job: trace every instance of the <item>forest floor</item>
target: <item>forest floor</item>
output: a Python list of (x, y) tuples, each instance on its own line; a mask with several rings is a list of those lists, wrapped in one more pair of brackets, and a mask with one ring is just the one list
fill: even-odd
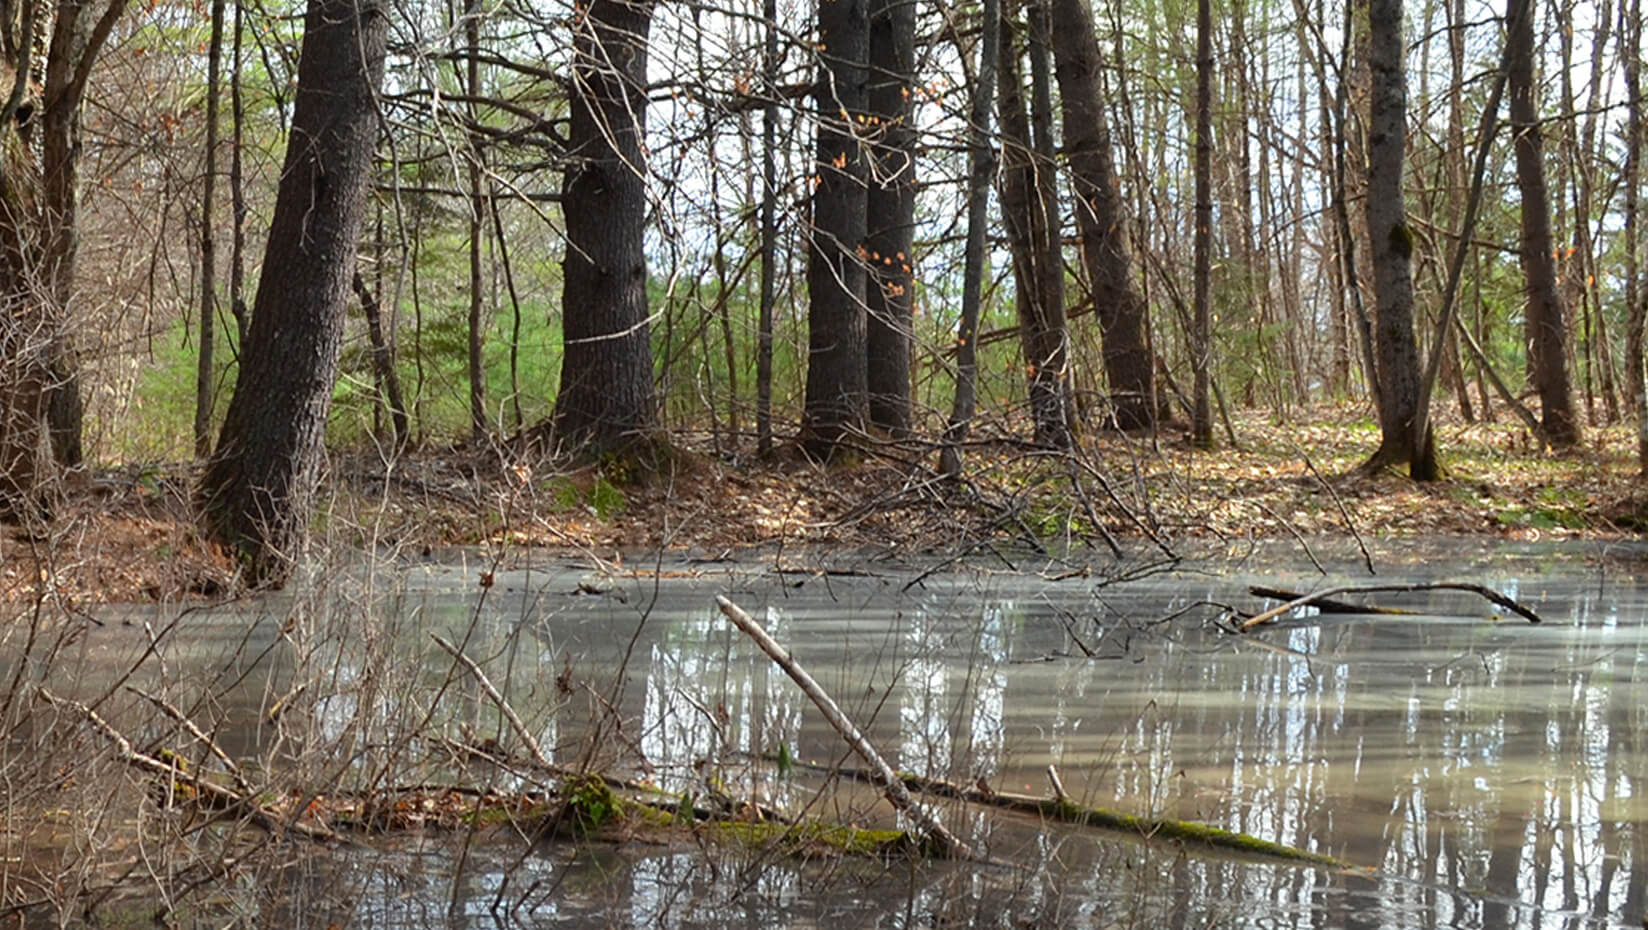
[[(1648, 483), (1639, 480), (1631, 427), (1591, 428), (1582, 447), (1557, 455), (1541, 449), (1518, 423), (1466, 424), (1445, 418), (1437, 426), (1446, 479), (1423, 485), (1394, 473), (1363, 477), (1354, 470), (1377, 446), (1378, 432), (1365, 411), (1327, 407), (1291, 411), (1285, 422), (1269, 412), (1245, 411), (1233, 423), (1240, 447), (1196, 452), (1179, 429), (1168, 428), (1155, 438), (1107, 434), (1089, 437), (1076, 454), (1054, 454), (988, 435), (968, 446), (968, 480), (957, 485), (935, 477), (936, 453), (916, 445), (878, 444), (852, 464), (823, 468), (784, 451), (766, 462), (718, 455), (687, 440), (668, 472), (639, 479), (597, 466), (565, 471), (548, 463), (509, 462), (462, 447), (411, 453), (387, 469), (379, 459), (334, 454), (320, 534), (322, 544), (424, 556), (455, 546), (479, 547), (506, 565), (514, 553), (548, 548), (610, 566), (665, 548), (707, 557), (759, 556), (792, 567), (811, 567), (826, 559), (951, 555), (991, 541), (1059, 550), (1069, 544), (1174, 547), (1179, 541), (1208, 538), (1470, 535), (1520, 539), (1629, 537), (1648, 525)], [(196, 534), (188, 494), (195, 474), (190, 466), (131, 466), (74, 476), (51, 530), (33, 536), (9, 526), (0, 542), (0, 600), (55, 597), (71, 603), (217, 597), (233, 587), (232, 564)]]

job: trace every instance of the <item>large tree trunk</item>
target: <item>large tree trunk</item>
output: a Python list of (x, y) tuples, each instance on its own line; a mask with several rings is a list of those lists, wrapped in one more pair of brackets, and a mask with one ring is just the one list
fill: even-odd
[(240, 556), (252, 585), (279, 586), (289, 575), (302, 542), (322, 459), (325, 427), (338, 365), (338, 353), (377, 134), (376, 95), (383, 74), (387, 20), (384, 6), (371, 0), (311, 0), (306, 12), (293, 121), (247, 341), (215, 454), (208, 464), (198, 492), (206, 531)]
[[(1000, 42), (997, 107), (1003, 144), (999, 177), (1002, 218), (1013, 259), (1019, 334), (1025, 357), (1030, 405), (1038, 444), (1061, 448), (1070, 445), (1065, 390), (1067, 362), (1063, 276), (1056, 163), (1040, 156), (1027, 108), (1017, 47), (1004, 27)], [(1031, 36), (1033, 58), (1038, 38)]]
[(802, 437), (803, 448), (816, 459), (829, 459), (845, 435), (863, 423), (867, 390), (864, 243), (866, 228), (867, 165), (853, 127), (866, 108), (869, 41), (867, 0), (829, 0), (818, 5), (818, 29), (823, 62), (815, 93), (818, 121), (807, 279), (809, 298), (809, 340)]
[(1110, 136), (1099, 83), (1099, 59), (1093, 17), (1087, 0), (1050, 0), (1051, 20), (1058, 24), (1052, 40), (1063, 113), (1064, 144), (1075, 193), (1077, 228), (1103, 342), (1102, 354), (1116, 422), (1124, 430), (1155, 425), (1154, 368), (1149, 344), (1146, 305), (1132, 285), (1124, 208), (1114, 175)]
[(564, 266), (563, 312), (564, 354), (553, 428), (556, 443), (598, 454), (648, 439), (658, 423), (653, 391), (644, 230), (647, 206), (643, 175), (647, 45), (653, 9), (651, 0), (592, 0), (575, 33), (576, 56), (571, 128), (572, 164), (566, 174), (562, 201), (567, 240)]
[(1524, 272), (1530, 342), (1530, 367), (1541, 402), (1541, 423), (1544, 441), (1557, 448), (1573, 446), (1581, 439), (1581, 427), (1574, 409), (1568, 370), (1565, 306), (1557, 285), (1549, 200), (1543, 169), (1542, 141), (1534, 97), (1534, 13), (1530, 0), (1512, 0), (1509, 10), (1510, 67), (1508, 84), (1518, 186), (1521, 194), (1521, 265)]
[(905, 0), (874, 0), (870, 16), (869, 51), (870, 72), (867, 99), (873, 129), (880, 135), (872, 149), (876, 161), (870, 171), (866, 210), (866, 247), (869, 275), (865, 287), (868, 414), (871, 423), (899, 437), (909, 434), (911, 423), (911, 342), (916, 181), (915, 177), (916, 139), (912, 90), (915, 86), (915, 5)]
[(1420, 396), (1420, 366), (1413, 326), (1414, 303), (1411, 270), (1413, 235), (1406, 221), (1403, 181), (1406, 123), (1406, 83), (1401, 0), (1371, 0), (1369, 7), (1369, 61), (1371, 73), (1371, 111), (1368, 138), (1367, 198), (1366, 208), (1376, 304), (1375, 343), (1382, 443), (1363, 468), (1369, 470), (1390, 466), (1408, 465), (1410, 475), (1420, 481), (1439, 477), (1431, 431), (1416, 443), (1413, 432)]

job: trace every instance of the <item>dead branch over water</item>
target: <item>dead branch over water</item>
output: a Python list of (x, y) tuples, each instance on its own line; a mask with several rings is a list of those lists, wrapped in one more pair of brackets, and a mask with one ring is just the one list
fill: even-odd
[[(1342, 594), (1362, 594), (1452, 590), (1474, 593), (1535, 623), (1542, 623), (1542, 618), (1531, 609), (1501, 593), (1482, 585), (1463, 582), (1444, 582), (1358, 586), (1354, 585), (1333, 587), (1296, 597), (1278, 606), (1255, 615), (1242, 622), (1237, 630), (1247, 632), (1300, 607), (1318, 605)], [(1365, 609), (1365, 612), (1392, 612), (1388, 610)], [(1334, 605), (1338, 610), (1355, 605)]]
[(751, 615), (723, 595), (716, 598), (720, 611), (790, 676), (855, 752), (871, 766), (872, 781), (882, 789), (887, 800), (902, 814), (911, 818), (941, 857), (964, 859), (974, 858), (975, 854), (966, 843), (956, 837), (926, 808), (914, 801), (902, 780), (828, 694), (785, 649), (770, 636)]

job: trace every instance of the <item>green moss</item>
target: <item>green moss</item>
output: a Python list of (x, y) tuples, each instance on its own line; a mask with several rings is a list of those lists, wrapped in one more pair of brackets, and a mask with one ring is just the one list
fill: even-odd
[(1406, 224), (1399, 223), (1392, 226), (1389, 235), (1389, 243), (1392, 251), (1402, 258), (1406, 259), (1411, 258), (1414, 246), (1413, 236)]
[(793, 825), (778, 823), (726, 821), (707, 824), (703, 829), (715, 839), (751, 846), (775, 847), (794, 855), (806, 855), (824, 851), (849, 856), (883, 858), (910, 853), (918, 848), (907, 834), (897, 830), (874, 830), (814, 821)]
[(539, 802), (523, 810), (504, 803), (479, 804), (463, 816), (463, 822), (482, 827), (499, 826), (512, 823), (538, 821), (550, 815), (552, 808), (546, 803)]
[(1067, 801), (1045, 800), (1038, 803), (1039, 812), (1048, 818), (1085, 826), (1103, 828), (1132, 833), (1147, 839), (1195, 843), (1230, 852), (1300, 863), (1338, 867), (1349, 867), (1347, 863), (1334, 857), (1304, 850), (1225, 829), (1188, 821), (1148, 819), (1100, 808), (1085, 808)]

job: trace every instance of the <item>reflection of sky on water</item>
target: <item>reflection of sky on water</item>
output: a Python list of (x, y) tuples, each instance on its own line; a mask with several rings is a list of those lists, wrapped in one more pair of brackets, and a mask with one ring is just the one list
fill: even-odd
[[(830, 789), (815, 775), (782, 776), (762, 759), (785, 747), (800, 760), (842, 759), (842, 743), (787, 678), (713, 612), (712, 594), (730, 589), (862, 725), (898, 768), (1002, 790), (1046, 794), (1049, 762), (1076, 799), (1133, 813), (1198, 819), (1379, 869), (1369, 877), (1181, 856), (1169, 848), (1096, 841), (1091, 833), (946, 810), (946, 820), (1028, 870), (1019, 875), (934, 872), (895, 895), (839, 906), (888, 926), (921, 925), (909, 915), (1011, 904), (1023, 913), (1057, 914), (1061, 926), (1108, 926), (1128, 914), (1151, 926), (1261, 923), (1283, 927), (1591, 927), (1640, 925), (1648, 876), (1648, 807), (1639, 799), (1648, 764), (1648, 587), (1611, 565), (1605, 586), (1578, 560), (1529, 578), (1473, 577), (1529, 598), (1552, 622), (1542, 626), (1482, 620), (1483, 604), (1463, 595), (1386, 597), (1436, 614), (1345, 618), (1331, 614), (1237, 638), (1192, 613), (1166, 624), (1149, 622), (1200, 600), (1240, 600), (1240, 584), (1187, 574), (1095, 591), (1088, 582), (987, 575), (937, 576), (905, 595), (898, 580), (829, 578), (794, 588), (764, 576), (660, 582), (654, 604), (650, 582), (619, 599), (533, 596), (531, 610), (495, 592), (471, 648), (549, 745), (577, 748), (590, 706), (557, 697), (556, 677), (566, 669), (610, 700), (624, 722), (602, 751), (674, 790), (752, 796), (796, 810)], [(606, 921), (637, 926), (710, 926), (732, 906), (728, 880), (761, 904), (759, 920), (799, 927), (808, 908), (834, 906), (799, 864), (714, 864), (696, 852), (636, 855), (592, 876), (568, 867), (615, 900)], [(324, 728), (340, 733), (365, 712), (376, 726), (394, 706), (381, 699), (363, 710), (357, 671), (338, 669), (343, 695), (321, 706)], [(407, 642), (469, 623), (472, 598), (431, 594)], [(888, 823), (863, 790), (813, 812)], [(496, 730), (496, 713), (465, 683), (458, 718)], [(465, 895), (496, 896), (497, 873), (477, 878)], [(431, 693), (447, 672), (439, 659), (419, 671)], [(627, 676), (615, 688), (612, 675), (628, 652)], [(1087, 659), (1070, 634), (1099, 654)]]

